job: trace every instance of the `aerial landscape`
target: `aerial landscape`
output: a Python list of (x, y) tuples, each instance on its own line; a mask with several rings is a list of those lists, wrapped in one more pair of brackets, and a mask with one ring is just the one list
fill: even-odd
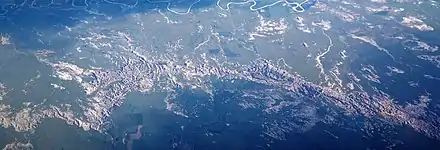
[(0, 148), (4, 150), (231, 150), (374, 150), (388, 149), (407, 150), (440, 150), (440, 23), (440, 2), (436, 0), (182, 0), (1, 0), (0, 8)]

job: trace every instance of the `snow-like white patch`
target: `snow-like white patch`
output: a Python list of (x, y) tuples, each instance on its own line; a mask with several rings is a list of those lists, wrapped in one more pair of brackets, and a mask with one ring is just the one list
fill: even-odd
[(7, 89), (1, 82), (0, 84), (0, 101), (4, 99), (2, 98), (8, 93), (6, 89)]
[(406, 16), (402, 18), (403, 20), (401, 22), (402, 25), (410, 28), (414, 28), (419, 30), (422, 31), (433, 31), (434, 29), (434, 28), (424, 23), (424, 21), (416, 17), (412, 16)]
[(298, 16), (298, 18), (297, 16), (295, 20), (297, 23), (297, 27), (298, 25), (297, 29), (303, 32), (308, 33), (312, 33), (311, 29), (307, 27), (305, 23), (304, 22), (304, 18)]
[(387, 66), (387, 67), (391, 72), (399, 74), (403, 74), (404, 72), (404, 71), (395, 67), (391, 66)]
[(395, 59), (394, 57), (391, 53), (390, 54), (388, 50), (380, 46), (379, 45), (375, 40), (369, 37), (365, 36), (359, 36), (352, 34), (348, 35), (354, 39), (357, 39), (369, 44), (375, 47), (379, 50), (384, 52), (385, 53), (395, 61)]
[(11, 38), (7, 35), (0, 34), (0, 45), (6, 45), (11, 44), (10, 39)]
[(435, 65), (439, 68), (440, 68), (440, 54), (439, 56), (423, 55), (418, 55), (420, 56), (416, 56), (421, 59), (426, 60)]
[(65, 89), (65, 87), (52, 83), (50, 85), (55, 88), (63, 90)]
[(326, 21), (322, 20), (319, 22), (313, 22), (312, 25), (315, 26), (321, 27), (322, 29), (326, 31), (332, 28), (331, 21)]
[(403, 42), (402, 45), (406, 48), (417, 51), (424, 51), (431, 52), (435, 52), (439, 50), (439, 47), (434, 45), (435, 46), (432, 46), (422, 41), (420, 41), (417, 39), (411, 39)]
[(30, 143), (12, 142), (14, 143), (7, 144), (2, 150), (30, 150), (34, 149), (33, 145)]
[(253, 37), (255, 36), (264, 37), (268, 36), (277, 35), (281, 35), (285, 33), (287, 29), (288, 25), (288, 21), (287, 23), (286, 19), (282, 18), (278, 21), (270, 20), (263, 20), (265, 19), (261, 16), (259, 16), (259, 20), (260, 24), (259, 26), (255, 27), (256, 32), (250, 33), (250, 40), (256, 39)]
[(386, 3), (386, 0), (371, 0), (372, 2), (381, 3)]

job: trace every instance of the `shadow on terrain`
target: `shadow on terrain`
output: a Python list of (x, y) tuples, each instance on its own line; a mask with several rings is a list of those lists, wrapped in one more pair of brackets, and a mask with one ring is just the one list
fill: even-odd
[[(351, 119), (337, 119), (348, 127), (318, 122), (311, 128), (303, 132), (289, 131), (280, 123), (278, 127), (268, 126), (276, 133), (281, 134), (285, 133), (285, 140), (277, 140), (264, 135), (265, 129), (264, 125), (271, 122), (280, 122), (283, 117), (287, 117), (291, 122), (299, 119), (284, 113), (269, 115), (263, 113), (264, 106), (259, 106), (259, 103), (254, 103), (256, 108), (243, 109), (240, 105), (243, 93), (235, 89), (251, 89), (255, 91), (260, 91), (271, 87), (251, 83), (237, 81), (233, 83), (227, 82), (214, 83), (215, 90), (212, 101), (208, 100), (208, 95), (189, 89), (176, 89), (177, 97), (169, 102), (179, 105), (189, 117), (180, 116), (166, 110), (159, 105), (152, 107), (143, 107), (153, 100), (141, 95), (134, 97), (128, 98), (126, 102), (111, 115), (122, 116), (121, 119), (114, 120), (114, 129), (110, 129), (110, 133), (125, 131), (129, 133), (135, 133), (135, 126), (142, 123), (142, 138), (133, 141), (133, 150), (150, 149), (161, 149), (165, 150), (180, 149), (214, 150), (231, 149), (251, 149), (255, 150), (270, 149), (366, 149), (370, 148), (379, 149), (390, 145), (386, 139), (402, 141), (405, 145), (397, 144), (398, 149), (413, 149), (419, 147), (421, 142), (425, 145), (422, 149), (434, 149), (438, 144), (436, 140), (428, 138), (410, 128), (404, 129), (397, 127), (396, 134), (390, 134), (382, 135), (382, 133), (388, 133), (393, 131), (377, 132), (369, 136), (363, 130), (365, 126), (359, 126)], [(113, 150), (126, 150), (124, 143), (114, 144)], [(301, 109), (295, 106), (285, 108), (286, 110)], [(285, 99), (294, 101), (295, 97), (285, 97)], [(385, 124), (379, 130), (387, 129)], [(116, 132), (116, 127), (122, 129)]]
[(121, 17), (128, 14), (135, 13), (147, 13), (156, 9), (161, 10), (167, 10), (168, 7), (179, 12), (185, 12), (194, 2), (195, 4), (191, 8), (202, 8), (209, 7), (215, 4), (216, 0), (193, 0), (8, 0), (4, 1), (0, 1), (0, 33), (10, 35), (12, 39), (19, 49), (42, 49), (47, 48), (48, 43), (44, 43), (38, 38), (49, 34), (56, 34), (60, 31), (64, 30), (68, 27), (74, 26), (87, 18), (93, 18), (97, 20), (109, 18)]
[[(195, 91), (188, 89), (176, 89), (178, 96), (169, 102), (178, 104), (189, 117), (183, 117), (165, 109), (165, 106), (144, 107), (148, 101), (152, 102), (151, 98), (132, 97), (126, 101), (123, 105), (112, 113), (114, 125), (109, 131), (110, 135), (119, 136), (119, 141), (114, 146), (113, 150), (124, 150), (126, 149), (121, 139), (123, 138), (121, 133), (133, 133), (136, 125), (143, 121), (142, 136), (140, 140), (134, 140), (133, 150), (148, 149), (162, 149), (166, 150), (179, 149), (208, 149), (212, 150), (223, 149), (256, 149), (264, 147), (264, 138), (260, 136), (263, 129), (262, 124), (266, 118), (262, 117), (261, 110), (257, 109), (248, 111), (241, 108), (238, 103), (240, 102), (236, 98), (240, 97), (242, 93), (229, 92), (220, 89), (214, 93), (213, 101), (209, 101), (208, 95), (201, 92)], [(141, 113), (142, 119), (138, 118)]]

